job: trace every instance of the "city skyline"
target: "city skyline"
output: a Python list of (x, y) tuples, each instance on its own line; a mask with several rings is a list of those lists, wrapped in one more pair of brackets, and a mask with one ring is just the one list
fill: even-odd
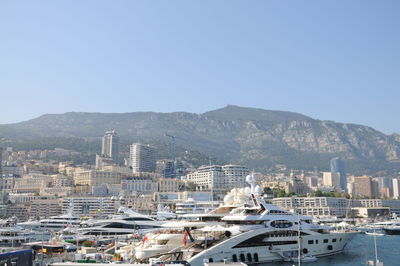
[(227, 1), (192, 3), (181, 1), (172, 1), (155, 3), (122, 1), (117, 4), (104, 1), (71, 2), (31, 1), (1, 2), (0, 15), (0, 33), (4, 40), (0, 45), (0, 65), (3, 114), (0, 118), (0, 124), (13, 123), (34, 118), (46, 113), (83, 112), (119, 112), (147, 111), (164, 112), (182, 111), (201, 113), (231, 104), (235, 105), (296, 112), (318, 119), (367, 125), (387, 134), (400, 131), (397, 119), (400, 108), (395, 100), (400, 96), (398, 71), (400, 67), (399, 53), (400, 37), (396, 34), (400, 19), (397, 13), (400, 4), (396, 1), (387, 1), (383, 4), (372, 1), (299, 2), (277, 1), (255, 1), (251, 2)]

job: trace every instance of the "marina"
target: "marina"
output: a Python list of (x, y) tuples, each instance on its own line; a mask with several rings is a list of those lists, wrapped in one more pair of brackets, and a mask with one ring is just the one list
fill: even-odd
[[(119, 215), (111, 217), (107, 220), (90, 220), (81, 222), (80, 226), (71, 223), (47, 241), (24, 243), (24, 248), (32, 249), (34, 261), (40, 265), (73, 265), (83, 263), (114, 263), (130, 265), (134, 263), (142, 265), (188, 265), (195, 266), (225, 264), (229, 265), (274, 264), (278, 265), (308, 263), (315, 265), (344, 265), (351, 260), (353, 265), (362, 265), (376, 261), (380, 263), (379, 257), (387, 261), (393, 256), (384, 254), (383, 244), (387, 241), (399, 241), (398, 237), (383, 233), (386, 228), (397, 226), (397, 219), (383, 223), (382, 231), (375, 230), (383, 222), (361, 225), (360, 229), (366, 227), (373, 228), (373, 232), (357, 230), (357, 226), (342, 222), (333, 227), (312, 222), (312, 218), (287, 211), (265, 202), (260, 195), (260, 188), (256, 186), (254, 175), (249, 175), (245, 178), (251, 187), (243, 189), (234, 189), (225, 196), (224, 203), (211, 212), (180, 221), (157, 221), (145, 215), (137, 213), (127, 208), (120, 208)], [(112, 233), (85, 235), (80, 227), (89, 228), (88, 224), (100, 225), (113, 230)], [(123, 221), (127, 221), (130, 227), (116, 226)], [(115, 228), (124, 228), (125, 231), (115, 231)], [(360, 253), (360, 247), (364, 248), (364, 253)], [(369, 256), (375, 252), (375, 258)]]

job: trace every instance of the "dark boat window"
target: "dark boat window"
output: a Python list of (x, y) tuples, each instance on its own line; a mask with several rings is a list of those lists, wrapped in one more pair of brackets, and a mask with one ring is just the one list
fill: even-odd
[(250, 262), (252, 262), (252, 257), (250, 253), (247, 253), (247, 260)]
[(315, 243), (318, 244), (318, 240), (315, 240)]
[(314, 244), (314, 240), (308, 240), (308, 244)]
[(254, 261), (257, 262), (259, 261), (258, 254), (259, 253), (254, 253)]
[(308, 249), (304, 248), (303, 251), (304, 254), (307, 254), (308, 253)]
[(240, 258), (241, 262), (245, 262), (245, 255), (244, 254), (240, 254)]
[(324, 243), (328, 243), (328, 239), (324, 239), (323, 241)]
[(213, 262), (213, 258), (209, 258), (209, 262)]
[[(270, 237), (274, 238), (277, 237), (284, 237), (293, 236), (297, 235), (297, 232), (289, 230), (278, 230), (280, 231), (276, 231), (260, 234), (256, 236), (249, 238), (233, 247), (234, 248), (246, 248), (258, 246), (280, 245), (296, 244), (298, 242), (295, 240), (285, 240), (279, 241), (275, 240), (271, 241), (265, 241), (265, 238)], [(301, 231), (301, 235), (306, 235), (308, 234), (303, 234)]]
[(332, 245), (328, 245), (328, 248), (327, 246), (328, 250), (332, 250), (333, 248), (333, 246)]
[(285, 220), (275, 220), (277, 221), (272, 221), (270, 225), (273, 227), (278, 228), (288, 228), (293, 226), (293, 223), (289, 221)]
[(335, 238), (331, 240), (333, 241), (331, 242), (336, 242), (336, 238)]
[(233, 254), (232, 257), (233, 262), (237, 262), (238, 260), (237, 259), (237, 255), (235, 254)]

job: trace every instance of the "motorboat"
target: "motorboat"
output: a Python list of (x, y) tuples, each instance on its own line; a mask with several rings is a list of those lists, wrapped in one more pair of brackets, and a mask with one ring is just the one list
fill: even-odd
[(177, 214), (173, 212), (172, 212), (168, 206), (164, 206), (160, 204), (159, 204), (157, 208), (157, 212), (153, 215), (151, 216), (154, 218), (159, 221), (172, 220), (177, 218)]
[(66, 213), (68, 214), (57, 215), (59, 216), (53, 216), (47, 219), (44, 219), (40, 220), (40, 228), (46, 231), (59, 231), (69, 226), (77, 227), (80, 225), (81, 221), (80, 217), (75, 216), (70, 213)]
[(81, 222), (81, 218), (73, 214), (73, 203), (71, 203), (66, 213), (37, 221), (29, 221), (24, 223), (20, 223), (19, 225), (25, 228), (29, 228), (36, 231), (46, 231), (57, 232), (67, 227), (77, 227), (79, 226)]
[(168, 255), (173, 259), (180, 259), (188, 261), (193, 266), (203, 265), (204, 261), (213, 262), (226, 261), (230, 263), (243, 262), (249, 264), (282, 261), (295, 252), (300, 250), (300, 256), (312, 256), (317, 258), (341, 253), (345, 247), (359, 232), (347, 229), (343, 230), (335, 229), (331, 227), (312, 223), (312, 217), (299, 215), (279, 208), (271, 204), (266, 203), (261, 196), (261, 188), (255, 185), (255, 178), (252, 174), (245, 178), (251, 187), (246, 190), (251, 203), (234, 209), (220, 220), (225, 221), (225, 232), (213, 233), (211, 239), (207, 238), (203, 241), (194, 241), (190, 246), (174, 251), (174, 255)]
[(396, 223), (389, 226), (383, 227), (383, 231), (388, 234), (391, 235), (400, 235), (400, 222), (398, 223)]
[(384, 236), (385, 234), (386, 233), (378, 232), (370, 232), (366, 231), (365, 234), (373, 236)]
[(16, 247), (20, 246), (25, 243), (30, 241), (31, 237), (31, 233), (29, 230), (25, 230), (21, 227), (16, 224), (14, 220), (3, 220), (0, 226), (0, 246), (5, 247)]
[(143, 239), (143, 240), (134, 247), (134, 255), (137, 260), (141, 260), (145, 259), (166, 253), (175, 248), (183, 245), (183, 240), (184, 234), (183, 230), (175, 229), (165, 229), (154, 232), (148, 233)]
[(127, 235), (135, 233), (143, 234), (149, 232), (153, 230), (161, 227), (162, 222), (156, 220), (148, 216), (141, 214), (137, 213), (130, 209), (125, 207), (121, 207), (118, 211), (119, 215), (114, 215), (107, 219), (92, 219), (85, 221), (81, 223), (81, 228), (77, 228), (77, 232), (83, 235), (93, 235), (108, 236)]
[(223, 203), (216, 208), (206, 213), (190, 213), (181, 215), (179, 221), (170, 221), (162, 224), (163, 229), (153, 231), (145, 235), (142, 242), (134, 246), (134, 255), (136, 259), (142, 261), (159, 256), (177, 248), (185, 246), (186, 241), (186, 238), (189, 237), (188, 233), (190, 229), (191, 238), (198, 240), (205, 239), (205, 233), (211, 233), (213, 234), (227, 231), (224, 227), (225, 223), (222, 218), (230, 213), (235, 208), (248, 204), (248, 198), (243, 197), (243, 189), (232, 189), (225, 197)]

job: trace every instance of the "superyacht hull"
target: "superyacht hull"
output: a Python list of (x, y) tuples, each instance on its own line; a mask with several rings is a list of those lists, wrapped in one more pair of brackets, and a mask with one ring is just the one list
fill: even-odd
[[(290, 236), (277, 238), (265, 237), (266, 233), (273, 231), (272, 229), (260, 229), (243, 233), (217, 244), (206, 249), (187, 260), (193, 266), (201, 266), (205, 261), (214, 262), (226, 261), (231, 263), (238, 262), (243, 262), (247, 264), (255, 264), (282, 261), (297, 254), (298, 250), (298, 246), (297, 237)], [(312, 234), (301, 236), (301, 250), (302, 254), (318, 257), (328, 256), (341, 253), (347, 244), (358, 232), (337, 232), (326, 234)]]

